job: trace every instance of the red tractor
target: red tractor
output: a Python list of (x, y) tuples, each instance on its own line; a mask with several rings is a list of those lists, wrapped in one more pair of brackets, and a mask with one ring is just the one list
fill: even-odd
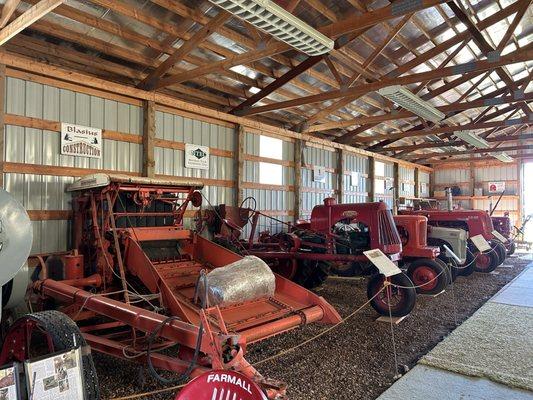
[(494, 229), (491, 218), (486, 211), (478, 210), (444, 210), (428, 209), (426, 210), (401, 210), (400, 215), (421, 215), (427, 217), (430, 225), (437, 226), (463, 229), (467, 231), (470, 238), (477, 235), (482, 235), (490, 244), (492, 250), (483, 253), (478, 251), (469, 239), (468, 250), (467, 264), (471, 262), (475, 259), (476, 271), (481, 272), (491, 272), (504, 262), (506, 255), (506, 250), (502, 243), (495, 238), (492, 233)]
[[(202, 182), (193, 180), (163, 180), (115, 175), (97, 174), (77, 180), (68, 190), (73, 193), (73, 251), (68, 253), (40, 255), (30, 258), (33, 295), (31, 299), (34, 309), (43, 311), (23, 318), (14, 323), (7, 333), (0, 359), (0, 365), (35, 357), (32, 344), (48, 345), (48, 354), (59, 350), (75, 333), (77, 343), (84, 347), (86, 342), (93, 350), (124, 359), (147, 363), (150, 373), (168, 385), (168, 379), (160, 377), (155, 368), (173, 371), (183, 375), (179, 380), (197, 376), (211, 369), (229, 369), (243, 373), (256, 382), (272, 400), (284, 398), (286, 387), (285, 383), (264, 378), (243, 357), (250, 344), (313, 322), (335, 324), (341, 321), (339, 314), (323, 298), (272, 272), (260, 259), (242, 257), (200, 236), (182, 225), (187, 206), (200, 207)], [(226, 284), (217, 294), (233, 295), (234, 301), (212, 302), (211, 280), (214, 274)], [(91, 360), (86, 362), (86, 385), (96, 390), (85, 397), (89, 400), (97, 400), (94, 369)], [(269, 292), (259, 292), (257, 274), (247, 274), (250, 259), (261, 270)], [(243, 271), (237, 284), (234, 279), (236, 267)], [(161, 351), (179, 344), (179, 351)], [(64, 323), (66, 315), (76, 322)]]
[(439, 258), (440, 252), (440, 248), (436, 246), (427, 246), (427, 237), (428, 221), (426, 217), (415, 215), (399, 215), (393, 217), (402, 242), (402, 249), (400, 266), (407, 271), (407, 274), (413, 283), (417, 288), (418, 293), (425, 294), (437, 294), (443, 291), (450, 282), (454, 281), (456, 269), (449, 265)]
[(493, 216), (491, 217), (493, 225), (495, 230), (501, 234), (507, 241), (504, 245), (507, 251), (507, 255), (513, 255), (516, 249), (516, 244), (512, 236), (512, 229), (513, 227), (508, 213), (506, 212), (504, 216), (497, 217)]
[[(259, 257), (269, 264), (274, 271), (308, 288), (314, 288), (323, 283), (331, 271), (343, 276), (370, 275), (366, 294), (372, 299), (371, 304), (378, 313), (385, 315), (404, 316), (412, 310), (415, 304), (416, 292), (409, 278), (404, 273), (385, 278), (368, 260), (362, 252), (372, 249), (379, 249), (393, 261), (399, 261), (402, 245), (391, 212), (383, 202), (354, 204), (337, 204), (333, 198), (326, 198), (324, 204), (313, 207), (310, 221), (301, 221), (293, 225), (276, 219), (255, 210), (255, 207), (235, 207), (221, 205), (212, 210), (207, 210), (202, 217), (217, 242), (242, 254), (251, 254)], [(264, 218), (277, 222), (282, 229), (276, 232), (266, 231), (258, 232), (259, 218)], [(385, 279), (396, 285), (389, 285), (386, 290), (382, 290)], [(240, 238), (247, 228), (249, 232), (247, 239)]]

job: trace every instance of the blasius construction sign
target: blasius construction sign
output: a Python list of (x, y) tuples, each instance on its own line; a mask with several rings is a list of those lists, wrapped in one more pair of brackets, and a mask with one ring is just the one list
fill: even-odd
[(209, 170), (209, 147), (196, 145), (192, 144), (185, 144), (185, 167), (188, 168), (207, 170)]
[(100, 129), (88, 127), (65, 123), (62, 123), (61, 136), (61, 154), (82, 157), (96, 158), (100, 159), (102, 156), (102, 130)]

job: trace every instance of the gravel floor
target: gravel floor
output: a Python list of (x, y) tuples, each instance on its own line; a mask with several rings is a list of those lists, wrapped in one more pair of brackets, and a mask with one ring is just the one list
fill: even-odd
[[(390, 323), (376, 322), (377, 315), (370, 307), (366, 307), (343, 325), (292, 353), (261, 365), (258, 369), (263, 375), (285, 381), (289, 386), (289, 396), (291, 400), (326, 399), (344, 400), (374, 399), (393, 384), (396, 373)], [(435, 298), (419, 296), (415, 310), (407, 318), (394, 328), (397, 358), (401, 370), (412, 367), (420, 357), (430, 350), (456, 327), (455, 320), (459, 324), (466, 319), (508, 282), (521, 272), (530, 261), (512, 257), (505, 262), (511, 267), (499, 267), (496, 274), (482, 274), (476, 273), (469, 277), (459, 277), (452, 288)], [(100, 381), (102, 398), (105, 400), (163, 388), (137, 365), (97, 354), (95, 360)], [(318, 292), (337, 308), (343, 318), (366, 301), (366, 279), (351, 281), (329, 280)], [(314, 324), (251, 346), (246, 359), (253, 363), (296, 345), (320, 332), (325, 326)], [(140, 398), (151, 400), (174, 400), (176, 393), (169, 392)]]

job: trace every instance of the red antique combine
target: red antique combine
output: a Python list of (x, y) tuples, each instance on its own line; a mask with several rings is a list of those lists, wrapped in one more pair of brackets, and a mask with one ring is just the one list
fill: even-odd
[[(182, 222), (188, 206), (201, 206), (201, 182), (192, 180), (158, 180), (115, 175), (97, 174), (80, 179), (69, 188), (73, 195), (74, 220), (73, 229), (73, 252), (35, 257), (32, 261), (35, 266), (33, 304), (35, 309), (51, 310), (21, 319), (9, 331), (0, 360), (0, 364), (15, 360), (21, 361), (31, 356), (32, 335), (44, 334), (51, 351), (57, 351), (56, 339), (78, 328), (62, 322), (59, 316), (66, 315), (76, 322), (83, 334), (79, 340), (88, 343), (93, 350), (116, 356), (148, 363), (150, 371), (157, 377), (156, 367), (194, 377), (210, 369), (232, 369), (245, 374), (259, 384), (270, 398), (283, 398), (286, 387), (285, 383), (264, 379), (244, 358), (247, 345), (315, 321), (334, 325), (340, 321), (338, 313), (322, 298), (265, 268), (275, 285), (270, 296), (253, 296), (257, 277), (243, 274), (237, 284), (230, 280), (231, 290), (246, 287), (248, 300), (218, 305), (208, 303), (210, 278), (213, 271), (222, 272), (224, 266), (238, 264), (242, 257), (184, 228)], [(177, 344), (180, 348), (173, 357), (159, 351)]]
[(440, 248), (436, 246), (427, 246), (427, 237), (428, 221), (426, 217), (415, 215), (398, 215), (393, 217), (402, 242), (401, 265), (403, 269), (407, 269), (407, 274), (415, 286), (417, 286), (417, 291), (422, 294), (437, 294), (443, 291), (449, 283), (453, 280), (455, 268), (452, 268), (439, 258)]
[(446, 210), (428, 209), (426, 210), (400, 210), (400, 215), (421, 215), (427, 217), (430, 225), (462, 229), (467, 231), (470, 238), (477, 235), (482, 235), (490, 244), (493, 250), (484, 253), (480, 253), (469, 240), (469, 256), (466, 263), (470, 263), (476, 257), (476, 270), (480, 272), (491, 272), (498, 266), (502, 264), (506, 257), (506, 249), (500, 241), (496, 240), (492, 233), (494, 228), (490, 216), (486, 211), (478, 210)]
[[(317, 287), (324, 282), (331, 270), (342, 276), (370, 275), (367, 293), (373, 307), (379, 314), (388, 315), (390, 310), (394, 316), (403, 316), (409, 313), (415, 305), (416, 291), (412, 287), (412, 283), (406, 275), (401, 274), (386, 278), (395, 284), (382, 291), (385, 279), (368, 260), (362, 252), (372, 249), (380, 249), (395, 262), (399, 260), (402, 246), (392, 215), (384, 203), (337, 204), (333, 198), (326, 198), (323, 205), (318, 205), (313, 208), (310, 221), (300, 221), (294, 225), (277, 220), (249, 207), (235, 207), (221, 205), (205, 212), (203, 218), (218, 243), (243, 254), (252, 254), (265, 260), (276, 272), (309, 288)], [(274, 220), (284, 228), (278, 232), (263, 231), (258, 233), (258, 222), (260, 217)], [(244, 229), (250, 223), (249, 236), (245, 239), (240, 238)]]

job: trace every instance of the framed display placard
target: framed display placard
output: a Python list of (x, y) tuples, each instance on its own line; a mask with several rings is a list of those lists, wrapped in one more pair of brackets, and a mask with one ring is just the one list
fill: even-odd
[(17, 400), (21, 399), (20, 387), (19, 380), (19, 364), (13, 364), (13, 365), (0, 368), (0, 400)]
[(379, 249), (364, 251), (363, 253), (369, 260), (373, 265), (377, 267), (380, 272), (386, 277), (388, 277), (399, 274), (402, 272), (398, 266), (393, 262)]
[(84, 399), (84, 392), (81, 351), (77, 349), (33, 360), (25, 361), (26, 378), (28, 391), (28, 398), (35, 400), (61, 400)]

